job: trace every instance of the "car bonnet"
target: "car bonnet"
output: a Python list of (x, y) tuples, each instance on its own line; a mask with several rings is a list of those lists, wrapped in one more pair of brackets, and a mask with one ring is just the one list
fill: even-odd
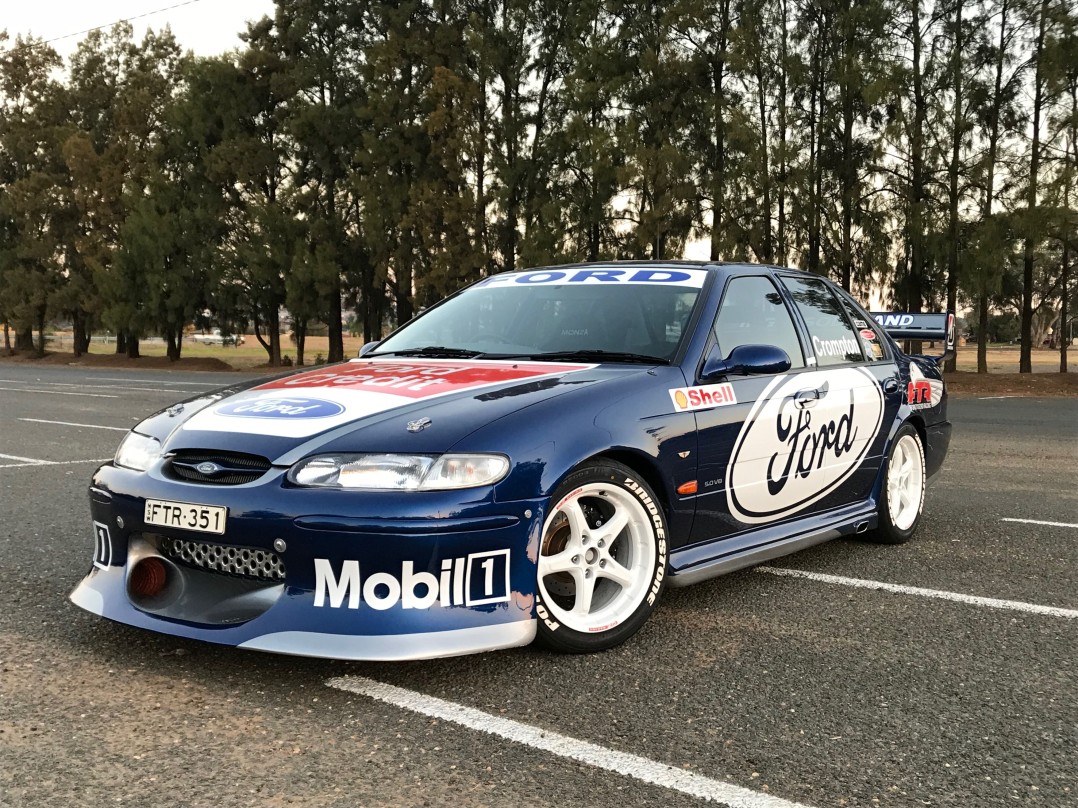
[(444, 451), (477, 428), (538, 401), (630, 370), (626, 367), (573, 363), (424, 359), (361, 359), (274, 379), (214, 401), (171, 427), (164, 446), (165, 451), (208, 448), (266, 456), (275, 464), (290, 463), (312, 451), (331, 445), (338, 450), (434, 452)]

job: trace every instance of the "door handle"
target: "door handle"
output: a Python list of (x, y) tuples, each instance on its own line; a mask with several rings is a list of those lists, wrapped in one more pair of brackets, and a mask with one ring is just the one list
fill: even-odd
[(798, 391), (794, 396), (795, 406), (802, 409), (815, 406), (820, 397), (820, 391), (816, 389)]

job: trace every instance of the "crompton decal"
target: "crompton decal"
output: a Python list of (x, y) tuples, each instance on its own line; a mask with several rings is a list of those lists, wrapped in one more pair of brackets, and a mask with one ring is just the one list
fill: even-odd
[(510, 599), (509, 567), (510, 551), (506, 549), (474, 553), (464, 557), (442, 559), (439, 575), (424, 571), (415, 571), (413, 561), (403, 561), (399, 577), (386, 572), (376, 572), (362, 579), (358, 560), (343, 560), (339, 577), (329, 559), (314, 558), (315, 576), (314, 607), (322, 607), (358, 609), (361, 599), (371, 608), (380, 611), (389, 609), (400, 603), (402, 609), (427, 609), (436, 605), (440, 607), (459, 606), (471, 607), (505, 602)]
[[(795, 513), (827, 495), (852, 474), (862, 462), (881, 426), (884, 405), (881, 389), (871, 374), (862, 369), (841, 369), (779, 377), (762, 393), (738, 436), (727, 470), (727, 495), (731, 514), (744, 523), (770, 522)], [(793, 396), (812, 385), (824, 393), (813, 407), (799, 407)]]
[(735, 404), (736, 398), (732, 384), (727, 383), (697, 387), (670, 389), (669, 393), (676, 411), (680, 412), (704, 409)]

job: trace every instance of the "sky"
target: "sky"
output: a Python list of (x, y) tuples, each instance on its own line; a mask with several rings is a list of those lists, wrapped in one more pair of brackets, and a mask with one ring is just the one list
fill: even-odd
[[(0, 0), (0, 30), (6, 30), (11, 40), (18, 34), (33, 34), (46, 40), (67, 37), (50, 43), (63, 57), (70, 55), (84, 35), (70, 36), (98, 26), (108, 27), (121, 19), (130, 19), (138, 40), (149, 26), (157, 30), (168, 24), (183, 47), (203, 56), (215, 55), (242, 45), (236, 34), (245, 29), (247, 20), (273, 14), (273, 0)], [(149, 15), (136, 19), (130, 18), (144, 14)]]

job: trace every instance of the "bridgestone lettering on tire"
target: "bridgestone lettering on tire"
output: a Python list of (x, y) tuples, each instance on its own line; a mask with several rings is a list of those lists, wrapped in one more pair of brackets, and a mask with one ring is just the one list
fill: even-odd
[(578, 653), (606, 650), (625, 641), (641, 627), (655, 607), (663, 589), (667, 572), (667, 526), (661, 503), (647, 483), (627, 467), (613, 461), (598, 461), (582, 466), (570, 474), (552, 496), (545, 520), (539, 559), (536, 614), (540, 641), (555, 650)]
[(920, 520), (923, 508), (926, 478), (925, 457), (920, 437), (915, 427), (905, 423), (896, 434), (889, 451), (879, 509), (879, 526), (869, 538), (879, 543), (898, 544), (908, 541), (915, 532)]

